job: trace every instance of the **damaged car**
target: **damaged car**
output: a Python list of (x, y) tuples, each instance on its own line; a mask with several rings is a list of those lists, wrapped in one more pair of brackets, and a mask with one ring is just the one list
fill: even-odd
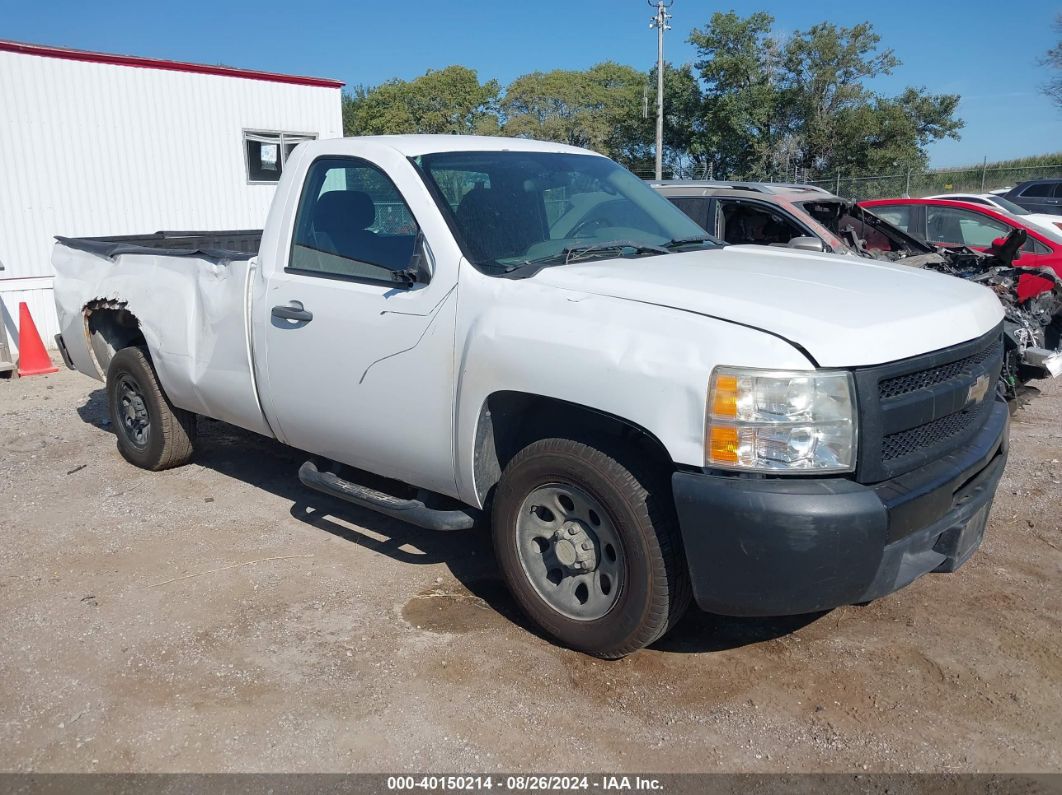
[(933, 245), (922, 241), (857, 203), (812, 186), (765, 183), (662, 181), (651, 185), (708, 232), (732, 245), (766, 245), (888, 261), (953, 275), (982, 284), (995, 292), (1004, 307), (1006, 352), (1000, 387), (1011, 402), (1027, 389), (1029, 381), (1060, 376), (1062, 368), (1062, 280), (1052, 268), (1017, 261), (1031, 243), (1024, 229), (1014, 229), (980, 251), (965, 245)]
[(414, 134), (302, 142), (286, 161), (263, 230), (58, 239), (53, 255), (60, 347), (67, 365), (102, 381), (119, 453), (133, 465), (154, 472), (192, 460), (199, 416), (221, 420), (306, 452), (297, 479), (310, 490), (437, 532), (489, 527), (499, 568), (516, 603), (548, 639), (607, 659), (622, 657), (662, 638), (692, 603), (717, 614), (752, 617), (812, 613), (886, 596), (933, 572), (955, 572), (977, 551), (1007, 459), (1008, 411), (994, 388), (1003, 360), (1003, 309), (991, 295), (964, 280), (894, 264), (777, 248), (724, 245), (615, 162), (585, 149), (524, 139)]

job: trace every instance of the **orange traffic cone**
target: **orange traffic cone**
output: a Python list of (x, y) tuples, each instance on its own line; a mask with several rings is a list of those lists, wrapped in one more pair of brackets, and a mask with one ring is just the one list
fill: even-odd
[(57, 372), (58, 368), (54, 366), (47, 353), (32, 318), (26, 302), (19, 302), (19, 346), (18, 375), (22, 377), (32, 375), (47, 374)]

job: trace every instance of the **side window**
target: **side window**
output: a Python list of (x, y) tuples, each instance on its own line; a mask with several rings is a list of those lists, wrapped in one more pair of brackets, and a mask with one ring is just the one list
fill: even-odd
[(305, 273), (393, 282), (392, 274), (408, 267), (413, 255), (419, 228), (398, 190), (382, 171), (365, 161), (348, 158), (329, 158), (316, 161), (308, 172), (297, 212), (288, 268)]
[(957, 244), (981, 248), (988, 248), (997, 237), (1005, 237), (1011, 230), (1008, 225), (985, 216), (969, 211), (956, 208), (929, 205), (927, 209), (927, 236), (929, 242)]
[(669, 197), (669, 201), (682, 211), (703, 229), (714, 234), (714, 229), (709, 227), (709, 215), (710, 199), (706, 197)]
[(1051, 250), (1045, 245), (1036, 240), (1030, 236), (1022, 247), (1022, 251), (1039, 255), (1046, 255), (1051, 253)]
[(785, 245), (795, 237), (805, 236), (809, 234), (790, 220), (780, 212), (765, 204), (743, 200), (731, 200), (719, 198), (718, 203), (722, 217), (722, 238), (729, 244)]
[(905, 232), (910, 233), (912, 209), (910, 206), (897, 205), (895, 206), (881, 206), (868, 208), (873, 214), (895, 226)]
[(1052, 195), (1052, 185), (1048, 183), (1035, 183), (1025, 188), (1020, 195), (1023, 197), (1048, 197)]

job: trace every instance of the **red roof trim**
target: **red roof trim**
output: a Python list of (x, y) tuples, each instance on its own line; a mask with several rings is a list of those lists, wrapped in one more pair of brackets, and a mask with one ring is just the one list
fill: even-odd
[(216, 66), (158, 59), (94, 52), (0, 40), (0, 51), (87, 62), (222, 76), (319, 87), (342, 88), (345, 82), (323, 78), (290, 75), (220, 66)]

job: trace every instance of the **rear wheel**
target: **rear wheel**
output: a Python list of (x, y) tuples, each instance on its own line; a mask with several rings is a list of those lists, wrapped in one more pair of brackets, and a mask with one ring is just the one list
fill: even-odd
[(689, 603), (689, 585), (667, 479), (620, 460), (625, 457), (570, 439), (547, 439), (534, 442), (519, 453), (506, 468), (495, 495), (492, 534), (500, 567), (519, 605), (543, 630), (566, 646), (605, 658), (619, 658), (655, 641), (678, 619)]
[(108, 405), (111, 422), (116, 434), (118, 450), (126, 460), (139, 467), (155, 471), (183, 465), (189, 461), (193, 453), (193, 444), (196, 433), (196, 415), (173, 406), (163, 392), (152, 364), (145, 350), (139, 347), (129, 347), (118, 351), (111, 360), (107, 374)]

